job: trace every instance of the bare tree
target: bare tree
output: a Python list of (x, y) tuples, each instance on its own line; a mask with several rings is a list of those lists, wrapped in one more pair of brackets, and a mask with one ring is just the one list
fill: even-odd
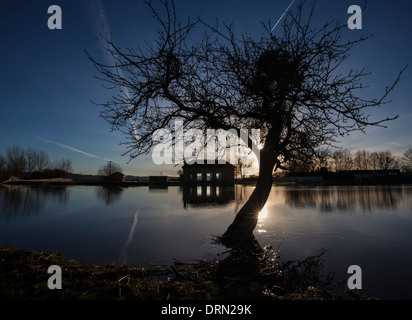
[(288, 172), (299, 173), (309, 172), (313, 172), (315, 169), (317, 165), (317, 161), (316, 161), (315, 157), (305, 157), (307, 158), (303, 160), (301, 159), (291, 159), (285, 166)]
[(32, 148), (29, 147), (29, 148), (25, 150), (25, 161), (26, 169), (29, 179), (31, 176), (31, 175), (34, 171), (38, 162), (38, 159), (39, 155), (37, 151)]
[(370, 161), (370, 152), (369, 152), (365, 150), (357, 150), (355, 153), (353, 158), (354, 168), (360, 170), (368, 170), (368, 165)]
[[(303, 159), (316, 155), (320, 146), (336, 146), (338, 138), (356, 130), (364, 131), (369, 126), (384, 126), (385, 122), (398, 118), (396, 116), (371, 121), (368, 112), (388, 102), (387, 97), (398, 81), (403, 70), (379, 97), (369, 99), (359, 93), (365, 85), (364, 80), (369, 74), (363, 70), (344, 70), (342, 66), (354, 45), (367, 39), (363, 37), (355, 40), (343, 41), (341, 32), (348, 26), (332, 22), (316, 28), (310, 25), (314, 6), (305, 15), (302, 1), (294, 12), (290, 11), (283, 23), (283, 32), (281, 36), (272, 35), (270, 23), (264, 25), (261, 37), (252, 38), (246, 34), (238, 34), (232, 25), (209, 24), (198, 18), (185, 20), (184, 24), (178, 20), (173, 1), (160, 1), (164, 12), (159, 11), (151, 1), (146, 2), (159, 26), (157, 39), (150, 41), (146, 48), (119, 48), (112, 39), (107, 39), (108, 51), (113, 56), (114, 64), (102, 63), (88, 55), (100, 74), (100, 78), (116, 91), (108, 101), (102, 104), (103, 110), (101, 115), (113, 128), (126, 134), (126, 153), (132, 158), (147, 153), (160, 142), (152, 137), (160, 129), (167, 129), (175, 136), (174, 120), (182, 119), (184, 130), (229, 129), (256, 128), (261, 129), (259, 172), (256, 188), (221, 238), (222, 242), (229, 246), (252, 237), (259, 213), (266, 202), (272, 187), (272, 173), (292, 159)], [(255, 142), (250, 135), (246, 138), (248, 147), (252, 147)], [(195, 31), (203, 35), (195, 40)]]
[(243, 180), (245, 173), (245, 169), (251, 168), (253, 165), (254, 160), (252, 156), (250, 150), (248, 153), (247, 149), (243, 148), (239, 148), (238, 151), (239, 151), (238, 160), (236, 164), (235, 165), (235, 169), (237, 174), (240, 175), (241, 179)]
[(320, 149), (318, 152), (318, 156), (316, 160), (315, 159), (316, 166), (315, 170), (323, 170), (332, 171), (332, 154), (330, 150), (326, 149)]
[(49, 163), (50, 163), (48, 154), (44, 151), (39, 151), (38, 154), (36, 161), (35, 167), (38, 172), (41, 172), (46, 169), (49, 165)]
[(105, 165), (104, 165), (98, 169), (97, 174), (101, 176), (107, 177), (111, 175), (116, 172), (122, 172), (122, 170), (121, 166), (111, 161), (107, 161), (109, 162)]
[(62, 170), (68, 173), (72, 172), (73, 168), (72, 166), (72, 162), (71, 159), (63, 159), (62, 162)]
[(370, 154), (369, 161), (370, 169), (374, 170), (378, 170), (379, 168), (379, 157), (378, 152), (373, 152)]
[(22, 178), (26, 166), (26, 162), (24, 149), (23, 149), (19, 146), (15, 145), (15, 146), (8, 147), (6, 151), (6, 164), (8, 173), (12, 176), (16, 176), (17, 177)]
[(3, 171), (6, 167), (6, 161), (3, 155), (1, 153), (0, 156), (0, 171)]
[(403, 154), (401, 161), (402, 165), (402, 169), (407, 172), (412, 172), (412, 149), (407, 149)]
[(1, 179), (6, 169), (6, 161), (3, 155), (1, 153), (0, 156), (0, 177)]
[(377, 154), (378, 156), (378, 165), (380, 170), (385, 170), (394, 169), (398, 167), (398, 163), (396, 159), (392, 154), (390, 151), (382, 151)]
[(353, 166), (353, 161), (352, 156), (350, 151), (345, 149), (346, 150), (341, 150), (335, 151), (332, 155), (333, 161), (335, 166), (335, 170), (336, 172), (340, 171), (351, 170)]
[(63, 159), (55, 161), (54, 164), (54, 169), (60, 170), (66, 173), (68, 173), (72, 171), (72, 161), (69, 159), (67, 159), (63, 158)]

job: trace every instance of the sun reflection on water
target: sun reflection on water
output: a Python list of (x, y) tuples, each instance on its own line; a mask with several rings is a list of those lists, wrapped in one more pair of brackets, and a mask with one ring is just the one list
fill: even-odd
[(267, 216), (267, 208), (266, 203), (265, 205), (259, 213), (258, 216), (258, 221), (260, 222), (264, 220), (265, 220), (265, 219)]
[(262, 228), (264, 225), (262, 223), (265, 219), (267, 215), (267, 209), (266, 204), (259, 213), (258, 216), (258, 225), (257, 223), (258, 229), (256, 231), (259, 233), (264, 233), (267, 231), (263, 228)]

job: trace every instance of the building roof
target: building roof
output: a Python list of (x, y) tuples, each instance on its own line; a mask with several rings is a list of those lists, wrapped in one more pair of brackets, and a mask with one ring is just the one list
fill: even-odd
[(125, 176), (123, 173), (119, 172), (115, 172), (111, 174), (110, 177), (115, 176)]
[[(235, 166), (227, 162), (223, 163), (219, 163), (218, 164), (219, 160), (203, 160), (204, 163), (200, 163), (196, 162), (192, 164), (187, 164), (186, 161), (182, 167), (183, 169), (186, 168), (222, 168), (227, 167), (234, 168)], [(215, 163), (209, 163), (213, 161)]]

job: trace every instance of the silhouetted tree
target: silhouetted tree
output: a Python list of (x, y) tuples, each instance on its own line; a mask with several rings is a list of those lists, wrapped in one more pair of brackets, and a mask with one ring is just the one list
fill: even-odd
[(104, 165), (98, 169), (97, 174), (101, 176), (107, 177), (111, 175), (116, 172), (122, 172), (122, 170), (121, 166), (111, 161), (107, 161), (109, 162), (105, 165)]
[(368, 170), (369, 168), (370, 156), (370, 152), (369, 152), (365, 150), (357, 150), (354, 155), (353, 161), (354, 167), (355, 169), (364, 170)]
[(407, 172), (412, 172), (412, 149), (408, 149), (403, 153), (402, 160), (402, 169)]
[(35, 165), (35, 169), (40, 173), (48, 167), (50, 162), (48, 154), (44, 151), (38, 151), (37, 153), (37, 157)]
[(8, 147), (6, 151), (6, 163), (8, 174), (11, 176), (15, 176), (19, 178), (22, 178), (26, 166), (26, 162), (24, 149), (17, 145), (9, 147)]
[[(368, 126), (381, 126), (397, 117), (389, 117), (378, 120), (369, 120), (368, 111), (386, 103), (386, 99), (400, 78), (401, 72), (392, 84), (377, 98), (367, 99), (362, 91), (363, 81), (369, 74), (361, 70), (345, 70), (342, 66), (353, 46), (367, 38), (343, 41), (341, 31), (347, 28), (347, 24), (327, 23), (317, 29), (310, 24), (314, 7), (309, 8), (309, 14), (305, 16), (302, 2), (294, 12), (290, 11), (283, 23), (283, 32), (281, 36), (272, 35), (270, 24), (264, 25), (262, 36), (256, 39), (244, 34), (237, 34), (232, 25), (210, 25), (198, 18), (180, 22), (177, 18), (173, 1), (161, 1), (165, 10), (164, 15), (150, 2), (146, 2), (159, 25), (158, 36), (144, 49), (121, 48), (110, 39), (106, 39), (109, 51), (115, 62), (110, 65), (100, 62), (88, 55), (100, 74), (100, 78), (117, 91), (110, 100), (102, 104), (104, 108), (101, 115), (114, 129), (125, 133), (128, 139), (124, 142), (131, 160), (139, 155), (149, 153), (153, 146), (161, 142), (152, 139), (156, 130), (166, 128), (174, 135), (174, 119), (183, 119), (183, 129), (224, 129), (257, 128), (261, 129), (259, 172), (256, 188), (222, 237), (222, 242), (230, 246), (241, 240), (252, 238), (259, 213), (266, 202), (272, 187), (272, 172), (291, 159), (306, 159), (316, 154), (320, 146), (336, 145), (338, 138), (356, 130), (364, 131)], [(246, 144), (250, 147), (255, 143), (250, 135)]]
[(54, 169), (59, 170), (64, 172), (69, 173), (72, 171), (72, 162), (70, 159), (66, 159), (64, 158), (60, 160), (54, 162)]
[(315, 168), (316, 170), (331, 171), (332, 169), (332, 164), (331, 166), (332, 159), (332, 155), (330, 150), (326, 149), (320, 149), (318, 152), (317, 158), (315, 160), (316, 167)]
[(237, 163), (235, 165), (235, 171), (236, 175), (240, 175), (240, 178), (243, 180), (245, 173), (245, 169), (250, 168), (253, 166), (254, 159), (252, 157), (249, 153), (242, 153), (240, 150), (243, 150), (243, 148), (241, 148), (239, 151), (238, 159)]
[(399, 164), (397, 160), (392, 154), (390, 151), (382, 151), (377, 154), (378, 156), (378, 161), (379, 169), (382, 170), (396, 169), (397, 168)]
[(350, 151), (345, 149), (346, 150), (340, 150), (333, 152), (332, 156), (335, 167), (335, 171), (340, 171), (351, 170), (353, 167), (353, 159), (352, 155)]
[(25, 158), (26, 172), (28, 176), (28, 178), (31, 178), (31, 175), (34, 171), (38, 162), (38, 156), (39, 156), (37, 151), (30, 147), (24, 151), (25, 153)]
[(379, 157), (378, 152), (373, 152), (370, 154), (369, 161), (370, 169), (373, 170), (378, 170), (379, 168)]
[(304, 160), (300, 159), (290, 159), (290, 161), (284, 166), (286, 167), (288, 172), (294, 173), (298, 173), (311, 172), (315, 170), (317, 163), (316, 165), (315, 157), (308, 157)]
[(4, 179), (5, 177), (6, 165), (6, 161), (3, 155), (1, 153), (0, 155), (0, 179), (1, 179), (0, 181)]

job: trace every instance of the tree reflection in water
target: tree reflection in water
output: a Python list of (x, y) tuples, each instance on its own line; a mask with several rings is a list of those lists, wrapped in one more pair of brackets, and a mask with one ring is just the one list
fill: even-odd
[[(345, 212), (361, 211), (368, 212), (373, 212), (377, 210), (392, 209), (396, 209), (404, 202), (412, 199), (412, 188), (408, 188), (400, 186), (376, 185), (368, 186), (315, 186), (311, 187), (307, 186), (273, 186), (268, 202), (282, 203), (293, 209), (316, 209), (324, 213), (340, 211)], [(236, 204), (236, 208), (241, 207), (251, 194), (254, 188), (253, 186), (235, 185)]]
[(358, 210), (366, 212), (374, 212), (375, 210), (390, 209), (396, 209), (403, 200), (410, 198), (412, 191), (410, 188), (403, 188), (400, 186), (351, 186), (349, 187), (319, 187), (311, 188), (301, 187), (291, 188), (286, 190), (278, 191), (274, 188), (275, 197), (281, 192), (285, 199), (285, 204), (293, 208), (315, 208), (323, 212), (334, 212), (336, 211), (351, 212)]
[(37, 214), (43, 210), (48, 201), (57, 201), (59, 205), (64, 205), (68, 202), (70, 195), (69, 189), (65, 186), (55, 186), (51, 187), (22, 185), (0, 185), (0, 219), (8, 221), (14, 218), (25, 216), (29, 216), (33, 214)]
[[(143, 217), (150, 212), (146, 205), (138, 206), (135, 199), (153, 199), (149, 206), (157, 211), (162, 201), (171, 201), (179, 213), (185, 211), (181, 208), (180, 197), (176, 202), (176, 187), (171, 187), (165, 196), (153, 194), (147, 198), (146, 190), (129, 188), (127, 192), (120, 188), (104, 188), (95, 186), (88, 189), (89, 193), (84, 192), (84, 187), (75, 186), (71, 187), (6, 186), (0, 185), (0, 220), (10, 220), (46, 212), (51, 203), (59, 203), (66, 206), (74, 206), (80, 201), (88, 200), (92, 191), (92, 198), (99, 200), (100, 204), (93, 203), (91, 208), (87, 207), (83, 212), (91, 214), (78, 215), (86, 222), (93, 221), (96, 217), (95, 212), (99, 212), (101, 206), (112, 204), (116, 202), (124, 202), (126, 207), (136, 205), (134, 216), (127, 213), (115, 216), (127, 222), (127, 229), (121, 229), (124, 239), (117, 247), (121, 249), (120, 264), (126, 264), (135, 258), (137, 248), (134, 241), (142, 241), (142, 247), (147, 243), (152, 244), (144, 233), (146, 225), (139, 225), (137, 209)], [(283, 231), (279, 226), (283, 222), (281, 214), (277, 215), (277, 210), (284, 210), (286, 219), (290, 219), (287, 215), (304, 209), (310, 213), (302, 218), (316, 219), (315, 214), (319, 212), (325, 214), (336, 212), (341, 215), (342, 220), (337, 219), (333, 222), (344, 221), (350, 215), (342, 216), (345, 212), (368, 212), (372, 214), (397, 210), (404, 213), (404, 208), (411, 208), (412, 198), (412, 188), (407, 186), (273, 186), (270, 196), (266, 205), (259, 215), (258, 220), (265, 220), (264, 225)], [(253, 236), (241, 248), (234, 248), (225, 255), (219, 255), (219, 268), (222, 284), (222, 290), (227, 290), (233, 292), (243, 290), (260, 290), (269, 283), (274, 293), (280, 287), (286, 290), (289, 284), (280, 282), (283, 278), (276, 278), (279, 271), (295, 272), (289, 281), (294, 281), (298, 266), (321, 267), (321, 264), (315, 265), (320, 260), (314, 259), (310, 260), (313, 265), (299, 263), (289, 264), (290, 268), (285, 270), (286, 263), (279, 263), (279, 258), (274, 259), (267, 256), (270, 248), (263, 247), (270, 242), (262, 242), (266, 239), (276, 244), (279, 238), (267, 234), (268, 238), (262, 237), (255, 232), (257, 239)], [(231, 218), (226, 215), (232, 212), (233, 216), (247, 199), (255, 187), (236, 184), (232, 189), (227, 189), (230, 196), (229, 202), (223, 201), (216, 201), (213, 197), (224, 199), (225, 192), (221, 189), (195, 188), (190, 195), (197, 198), (187, 198), (182, 188), (183, 201), (187, 201), (189, 212), (201, 212), (207, 215), (212, 211), (217, 221), (210, 222), (209, 216), (202, 220), (175, 219), (177, 228), (181, 220), (182, 230), (193, 227), (190, 223), (196, 223), (207, 220), (210, 225), (205, 230), (213, 230), (209, 234), (219, 230), (220, 212), (225, 213), (225, 227)], [(116, 206), (110, 210), (106, 210), (109, 216), (114, 210), (117, 214), (122, 205)], [(98, 241), (107, 241), (107, 233), (100, 237), (96, 232)], [(171, 238), (161, 238), (160, 233), (155, 235), (159, 241), (173, 239), (173, 233)], [(402, 224), (402, 235), (408, 232), (406, 224)], [(297, 255), (289, 255), (293, 257), (305, 258), (300, 250)], [(307, 226), (309, 231), (316, 230), (316, 224)], [(88, 234), (84, 234), (84, 239), (76, 234), (76, 238), (89, 240)], [(212, 208), (199, 210), (199, 206), (205, 205)], [(193, 250), (203, 250), (202, 246), (195, 245)], [(85, 242), (79, 241), (78, 247), (83, 247)], [(288, 222), (282, 226), (289, 226), (296, 222)], [(297, 246), (305, 246), (297, 239)], [(169, 225), (167, 222), (165, 229), (158, 229), (168, 231)], [(346, 232), (345, 226), (337, 231)], [(69, 238), (68, 243), (72, 244), (74, 238)], [(66, 225), (59, 222), (59, 225), (66, 229)], [(299, 220), (299, 214), (291, 218)], [(31, 227), (29, 222), (29, 228), (22, 230), (26, 233)], [(104, 231), (109, 230), (112, 225), (109, 225)], [(4, 224), (4, 228), (8, 228), (8, 224)], [(408, 248), (407, 244), (400, 248)], [(42, 220), (39, 229), (44, 224)], [(93, 211), (94, 206), (99, 209)], [(61, 216), (68, 219), (68, 215)], [(90, 248), (94, 248), (91, 241)], [(245, 295), (252, 293), (245, 291)], [(171, 233), (176, 229), (171, 228)], [(96, 229), (101, 227), (99, 223)], [(101, 242), (97, 246), (102, 247)], [(11, 236), (10, 242), (14, 241)], [(223, 248), (222, 252), (228, 249)], [(165, 248), (169, 248), (166, 243)]]
[(101, 201), (107, 205), (110, 205), (119, 202), (121, 198), (123, 190), (123, 188), (114, 186), (107, 186), (109, 187), (103, 186), (105, 187), (98, 188), (96, 192), (97, 198)]
[[(251, 286), (259, 286), (258, 290), (263, 290), (269, 295), (279, 294), (288, 296), (290, 292), (299, 291), (302, 298), (360, 298), (359, 293), (343, 290), (347, 287), (339, 285), (339, 279), (323, 270), (322, 256), (326, 251), (321, 251), (321, 255), (304, 257), (302, 261), (290, 261), (282, 262), (276, 250), (272, 250), (273, 254), (271, 259), (267, 254), (271, 248), (262, 248), (257, 239), (253, 235), (234, 246), (230, 246), (229, 256), (221, 261), (222, 269), (225, 279), (231, 279), (229, 283), (225, 282), (225, 286), (236, 287), (237, 292), (244, 290), (245, 294), (249, 294)], [(311, 187), (305, 186), (273, 186), (271, 194), (265, 206), (259, 214), (259, 221), (269, 215), (273, 204), (285, 205), (295, 210), (308, 209), (323, 213), (345, 213), (358, 212), (377, 213), (381, 211), (391, 211), (396, 210), (403, 206), (411, 204), (412, 188), (400, 186), (315, 186)], [(236, 198), (236, 208), (242, 206), (253, 190), (254, 186), (245, 186), (237, 185), (235, 190)]]

